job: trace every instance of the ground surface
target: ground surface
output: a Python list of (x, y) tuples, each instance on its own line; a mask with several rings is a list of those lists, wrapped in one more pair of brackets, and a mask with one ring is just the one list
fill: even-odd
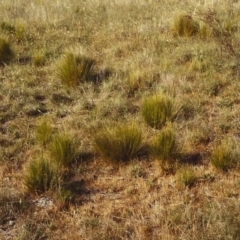
[[(98, 0), (82, 1), (57, 1), (35, 0), (30, 2), (25, 0), (13, 1), (2, 0), (0, 4), (0, 35), (8, 38), (16, 55), (12, 61), (0, 67), (0, 239), (170, 239), (230, 239), (235, 240), (240, 239), (240, 173), (238, 168), (225, 172), (217, 171), (210, 162), (210, 155), (213, 148), (222, 138), (231, 137), (238, 144), (240, 131), (239, 70), (239, 19), (240, 5), (238, 1), (179, 1), (175, 0), (165, 1), (124, 0), (118, 1)], [(190, 168), (196, 178), (194, 184), (188, 188), (179, 178), (177, 172), (167, 172), (162, 169), (159, 162), (147, 156), (126, 163), (114, 164), (107, 162), (95, 152), (92, 146), (92, 128), (107, 122), (113, 125), (122, 122), (137, 123), (147, 142), (159, 131), (150, 128), (144, 121), (140, 111), (142, 100), (158, 91), (162, 91), (174, 97), (182, 108), (172, 124), (177, 133), (178, 142), (182, 147), (185, 154), (180, 167)], [(43, 156), (50, 159), (48, 148), (40, 145), (36, 135), (36, 128), (43, 119), (49, 122), (55, 132), (68, 132), (79, 141), (79, 156), (66, 172), (63, 185), (73, 193), (69, 205), (51, 192), (40, 194), (29, 193), (24, 184), (24, 176), (29, 162), (33, 159)], [(84, 82), (73, 88), (66, 87), (60, 80), (56, 73), (57, 64), (62, 55), (68, 51), (79, 54), (83, 54), (96, 60), (99, 73), (97, 82)], [(200, 36), (176, 36), (172, 29), (173, 20), (181, 13), (192, 15), (198, 21), (203, 18), (209, 27), (217, 28), (211, 21), (208, 9), (217, 13), (222, 29), (230, 35), (204, 33)]]

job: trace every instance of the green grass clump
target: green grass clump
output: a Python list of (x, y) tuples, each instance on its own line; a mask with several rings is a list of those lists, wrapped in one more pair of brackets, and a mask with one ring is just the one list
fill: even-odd
[(7, 63), (10, 61), (14, 58), (14, 53), (11, 45), (8, 39), (6, 38), (0, 38), (0, 65), (4, 65), (2, 64)]
[(179, 183), (183, 184), (185, 186), (191, 187), (196, 183), (197, 179), (197, 177), (195, 173), (193, 168), (191, 167), (183, 167), (185, 168), (181, 168), (176, 172)]
[(211, 154), (211, 162), (213, 166), (217, 169), (224, 171), (226, 171), (237, 166), (239, 162), (238, 146), (237, 145), (233, 140), (229, 139), (224, 139), (218, 145), (214, 146), (214, 147)]
[(141, 130), (137, 126), (133, 125), (130, 126), (126, 125), (120, 125), (122, 126), (110, 127), (105, 127), (96, 132), (93, 138), (93, 144), (97, 152), (104, 157), (114, 162), (128, 161), (129, 160), (137, 157), (143, 153), (145, 149), (145, 145), (143, 143), (143, 139)]
[(172, 29), (174, 35), (182, 37), (184, 36), (186, 37), (190, 37), (196, 35), (199, 31), (199, 24), (197, 21), (193, 20), (192, 16), (185, 14), (181, 14), (174, 19)]
[(70, 87), (74, 87), (78, 85), (81, 82), (89, 81), (93, 80), (95, 73), (94, 68), (96, 64), (94, 60), (90, 58), (83, 56), (79, 55), (75, 55), (72, 53), (66, 53), (62, 58), (59, 63), (57, 67), (57, 74), (63, 83)]
[(71, 164), (74, 160), (78, 153), (78, 144), (75, 138), (69, 135), (64, 133), (61, 133), (54, 136), (51, 143), (50, 144), (50, 152), (52, 157), (57, 164), (61, 166), (67, 166)]
[(179, 152), (179, 148), (176, 140), (176, 136), (173, 130), (170, 126), (166, 126), (155, 138), (150, 145), (150, 152), (152, 157), (160, 161), (163, 167), (165, 167), (173, 162), (173, 158), (175, 158)]
[(41, 193), (42, 193), (55, 188), (57, 185), (59, 178), (58, 171), (56, 167), (49, 161), (44, 159), (39, 159), (37, 160), (32, 160), (26, 170), (26, 173), (24, 177), (24, 181), (25, 185), (30, 192)]
[(37, 126), (36, 131), (36, 137), (39, 142), (45, 147), (47, 142), (50, 140), (52, 133), (52, 128), (48, 121), (45, 119)]
[(144, 101), (141, 107), (141, 111), (144, 119), (149, 126), (153, 128), (160, 129), (165, 125), (167, 121), (171, 121), (175, 115), (176, 114), (175, 107), (175, 103), (173, 98), (169, 96), (162, 94), (158, 94), (160, 95), (155, 95), (144, 100)]

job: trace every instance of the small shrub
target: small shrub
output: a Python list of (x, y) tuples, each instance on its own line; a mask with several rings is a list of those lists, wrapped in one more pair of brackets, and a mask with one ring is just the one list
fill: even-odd
[(14, 52), (13, 51), (10, 43), (8, 39), (4, 38), (0, 38), (0, 65), (1, 65), (5, 63), (7, 63), (12, 60), (14, 56)]
[(37, 126), (36, 131), (36, 136), (38, 141), (45, 147), (47, 142), (50, 140), (52, 133), (52, 128), (50, 124), (48, 123), (46, 119), (45, 119), (40, 123), (41, 124)]
[(167, 121), (171, 121), (175, 115), (176, 114), (175, 107), (174, 99), (169, 96), (162, 94), (161, 94), (150, 97), (143, 102), (141, 109), (142, 114), (144, 118), (144, 119), (149, 126), (153, 128), (160, 129), (165, 125)]
[(136, 157), (143, 153), (145, 149), (145, 145), (143, 143), (143, 139), (141, 130), (135, 125), (130, 126), (124, 125), (111, 128), (105, 127), (100, 130), (96, 132), (93, 138), (93, 143), (96, 150), (98, 152), (104, 157), (114, 162), (127, 161)]
[(56, 163), (61, 166), (66, 166), (72, 163), (77, 155), (78, 153), (78, 144), (76, 140), (71, 136), (64, 133), (62, 133), (54, 136), (50, 145), (50, 151), (51, 155)]
[(76, 86), (81, 82), (89, 81), (93, 80), (95, 73), (94, 69), (95, 65), (95, 61), (92, 59), (88, 58), (84, 56), (77, 56), (71, 53), (66, 53), (60, 61), (57, 67), (57, 74), (63, 83), (70, 87), (72, 87)]
[(42, 193), (49, 190), (54, 189), (57, 185), (59, 178), (58, 171), (56, 167), (47, 160), (43, 159), (39, 159), (37, 160), (32, 160), (26, 170), (26, 173), (24, 177), (24, 182), (29, 191), (38, 193)]
[(217, 169), (224, 171), (226, 171), (237, 166), (239, 160), (238, 159), (238, 151), (236, 143), (233, 142), (233, 140), (225, 139), (226, 140), (222, 140), (219, 145), (214, 146), (214, 147), (211, 154), (211, 162), (213, 166)]
[(176, 137), (174, 133), (174, 132), (170, 126), (167, 126), (167, 127), (163, 129), (153, 141), (150, 145), (150, 152), (152, 157), (161, 161), (163, 167), (166, 167), (167, 165), (171, 165), (171, 161), (172, 162), (174, 157), (176, 157), (179, 151), (179, 148), (177, 144)]
[(186, 168), (182, 168), (177, 171), (177, 177), (179, 182), (185, 186), (191, 187), (196, 183), (197, 179), (197, 177), (195, 173), (193, 168), (191, 167), (184, 167)]
[(174, 35), (182, 37), (183, 36), (190, 37), (196, 35), (199, 31), (199, 24), (197, 21), (193, 20), (192, 16), (186, 14), (182, 14), (175, 18), (173, 23), (172, 30)]

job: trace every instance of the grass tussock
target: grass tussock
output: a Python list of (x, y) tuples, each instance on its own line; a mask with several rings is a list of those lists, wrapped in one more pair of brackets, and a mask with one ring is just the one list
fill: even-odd
[(46, 56), (44, 52), (40, 51), (34, 51), (31, 58), (32, 64), (37, 67), (44, 66), (46, 62), (47, 58), (46, 60)]
[(39, 141), (41, 145), (45, 147), (47, 143), (51, 138), (52, 134), (52, 127), (49, 122), (45, 119), (43, 120), (42, 120), (40, 124), (37, 126), (36, 131), (36, 137), (38, 141)]
[(12, 46), (10, 42), (7, 38), (3, 37), (0, 37), (0, 65), (5, 64), (9, 62), (14, 58), (15, 54), (13, 50)]
[(33, 160), (31, 161), (26, 169), (26, 172), (24, 178), (24, 183), (27, 188), (30, 192), (37, 193), (42, 193), (50, 190), (55, 188), (57, 185), (59, 179), (58, 172), (58, 171), (55, 165), (53, 164), (48, 160), (40, 158), (41, 159)]
[(67, 166), (71, 164), (74, 160), (78, 153), (78, 143), (76, 139), (70, 135), (65, 133), (60, 133), (53, 136), (53, 137), (51, 142), (49, 146), (50, 153), (54, 161), (60, 166)]
[(226, 171), (233, 168), (237, 167), (237, 166), (239, 163), (239, 147), (237, 143), (231, 139), (225, 139), (221, 141), (220, 144), (216, 144), (213, 148), (213, 149), (211, 153), (211, 162), (214, 167), (219, 170)]
[(114, 162), (119, 162), (123, 161), (124, 162), (137, 157), (143, 153), (145, 149), (145, 144), (144, 146), (142, 132), (136, 125), (121, 125), (114, 127), (105, 127), (97, 131), (96, 132), (93, 137), (93, 144), (96, 151), (102, 156)]
[(176, 173), (177, 177), (179, 183), (185, 185), (183, 186), (191, 187), (196, 183), (197, 179), (196, 173), (195, 172), (193, 168), (191, 167), (184, 167), (180, 168)]
[(200, 27), (198, 22), (194, 20), (192, 16), (185, 14), (181, 14), (175, 18), (173, 22), (172, 30), (174, 35), (176, 36), (185, 37), (191, 37), (197, 35), (199, 31)]
[(175, 102), (173, 98), (167, 95), (161, 93), (161, 94), (156, 95), (146, 98), (143, 102), (141, 108), (142, 115), (145, 121), (149, 126), (153, 128), (160, 129), (165, 126), (165, 125), (168, 121), (172, 121), (176, 113), (176, 107)]
[(62, 57), (57, 66), (57, 75), (63, 83), (69, 87), (74, 87), (78, 85), (82, 82), (91, 81), (93, 80), (95, 73), (94, 67), (96, 66), (95, 60), (92, 59), (81, 55), (76, 55), (72, 53), (67, 53)]
[(151, 156), (161, 162), (161, 165), (164, 167), (173, 163), (176, 162), (176, 157), (178, 156), (179, 152), (179, 148), (174, 131), (171, 126), (166, 126), (168, 127), (163, 128), (159, 134), (155, 137), (150, 145), (150, 150)]

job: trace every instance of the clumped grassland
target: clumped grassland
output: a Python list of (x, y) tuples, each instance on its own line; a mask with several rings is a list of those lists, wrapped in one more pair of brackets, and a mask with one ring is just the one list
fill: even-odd
[[(188, 1), (171, 0), (167, 1), (135, 0), (104, 1), (96, 0), (74, 0), (58, 1), (36, 0), (30, 2), (25, 0), (14, 1), (2, 0), (0, 6), (0, 239), (141, 239), (239, 239), (240, 220), (239, 131), (240, 105), (239, 96), (240, 6), (239, 2), (231, 0), (207, 1), (192, 0)], [(162, 160), (174, 165), (174, 171), (166, 171)], [(109, 157), (115, 161), (104, 161)]]

